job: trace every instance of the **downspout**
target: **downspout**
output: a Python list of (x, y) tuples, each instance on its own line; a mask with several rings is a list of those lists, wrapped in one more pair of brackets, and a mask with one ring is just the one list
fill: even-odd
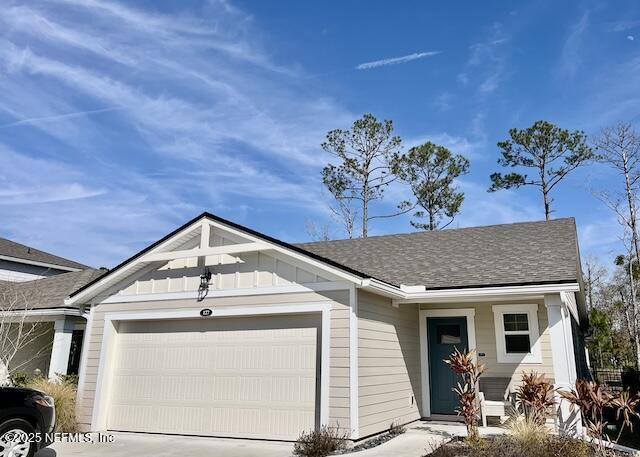
[(562, 326), (563, 337), (565, 348), (565, 356), (568, 368), (570, 366), (570, 380), (571, 384), (574, 384), (577, 378), (576, 363), (575, 357), (572, 358), (572, 352), (569, 348), (573, 348), (574, 342), (572, 337), (569, 342), (567, 332), (567, 323), (571, 327), (571, 321), (567, 322), (567, 318), (572, 319), (565, 299), (565, 293), (561, 293), (561, 299), (563, 306), (560, 307)]

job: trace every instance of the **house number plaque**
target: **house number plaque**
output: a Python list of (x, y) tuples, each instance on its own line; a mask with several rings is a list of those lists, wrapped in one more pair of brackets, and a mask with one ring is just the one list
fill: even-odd
[(205, 317), (210, 317), (212, 314), (212, 310), (208, 308), (207, 308), (200, 310), (200, 316)]

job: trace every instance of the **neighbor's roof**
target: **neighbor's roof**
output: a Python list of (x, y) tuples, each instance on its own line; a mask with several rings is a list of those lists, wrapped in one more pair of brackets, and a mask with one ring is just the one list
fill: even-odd
[(84, 269), (91, 268), (86, 265), (36, 249), (7, 239), (0, 237), (0, 256), (5, 256), (29, 261), (55, 265), (70, 268)]
[(394, 285), (423, 285), (428, 289), (434, 289), (574, 282), (578, 282), (578, 271), (579, 257), (575, 222), (572, 217), (547, 221), (529, 222), (381, 236), (353, 239), (304, 243), (296, 246)]
[(74, 308), (78, 307), (65, 305), (64, 300), (72, 292), (106, 273), (108, 270), (85, 269), (83, 270), (59, 274), (35, 280), (19, 282), (14, 282), (0, 281), (0, 288), (6, 287), (16, 292), (29, 301), (29, 309)]

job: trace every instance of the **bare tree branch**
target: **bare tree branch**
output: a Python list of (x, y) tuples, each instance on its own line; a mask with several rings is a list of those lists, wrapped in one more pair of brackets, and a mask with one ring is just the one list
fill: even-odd
[[(0, 385), (8, 382), (7, 378), (11, 373), (19, 370), (51, 349), (52, 342), (46, 345), (37, 348), (37, 351), (30, 350), (35, 342), (47, 334), (51, 332), (51, 327), (44, 324), (31, 316), (29, 312), (38, 301), (40, 297), (35, 281), (30, 281), (21, 283), (0, 281)], [(18, 354), (22, 360), (18, 363)], [(25, 352), (30, 355), (24, 357)]]

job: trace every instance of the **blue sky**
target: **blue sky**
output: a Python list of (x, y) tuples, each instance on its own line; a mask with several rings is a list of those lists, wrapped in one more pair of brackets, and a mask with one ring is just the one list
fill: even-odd
[[(617, 121), (640, 121), (640, 5), (636, 2), (470, 2), (466, 3), (390, 2), (206, 1), (123, 2), (92, 0), (53, 0), (24, 2), (0, 1), (0, 235), (96, 266), (112, 266), (204, 210), (289, 241), (306, 240), (305, 222), (331, 223), (319, 172), (329, 158), (319, 147), (329, 129), (346, 126), (366, 112), (395, 121), (396, 131), (408, 146), (430, 139), (470, 158), (472, 172), (458, 181), (467, 198), (454, 227), (543, 219), (541, 196), (533, 189), (487, 194), (490, 173), (497, 170), (497, 141), (505, 138), (509, 127), (526, 127), (539, 118), (592, 134)], [(614, 188), (618, 182), (607, 168), (595, 164), (568, 178), (554, 196), (555, 217), (576, 216), (584, 255), (594, 254), (604, 259), (618, 251), (620, 230), (613, 215), (592, 196), (590, 189)], [(411, 231), (407, 217), (372, 224), (371, 234)], [(406, 191), (396, 186), (374, 210), (378, 214), (391, 210)]]

